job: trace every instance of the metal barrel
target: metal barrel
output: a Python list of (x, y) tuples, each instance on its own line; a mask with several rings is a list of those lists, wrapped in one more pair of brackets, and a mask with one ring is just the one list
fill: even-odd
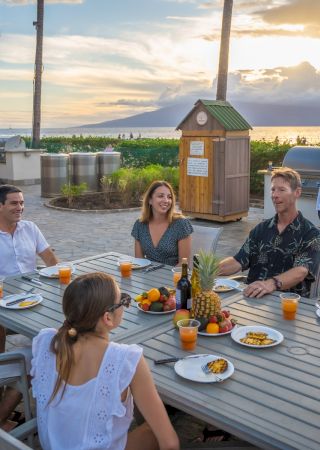
[(70, 159), (70, 183), (76, 185), (83, 183), (87, 183), (88, 191), (97, 191), (98, 187), (97, 176), (96, 153), (86, 153), (77, 152), (73, 153), (70, 153), (69, 157)]
[(59, 153), (61, 154), (40, 154), (41, 178), (41, 197), (53, 197), (61, 195), (61, 190), (62, 186), (68, 182), (68, 155)]
[(99, 189), (101, 189), (101, 185), (100, 181), (103, 176), (111, 174), (120, 168), (121, 162), (121, 152), (97, 152), (97, 180)]

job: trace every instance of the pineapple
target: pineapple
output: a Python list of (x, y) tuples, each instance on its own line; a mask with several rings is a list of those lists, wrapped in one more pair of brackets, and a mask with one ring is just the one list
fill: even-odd
[(198, 259), (199, 261), (198, 268), (201, 291), (197, 294), (195, 296), (192, 301), (192, 305), (191, 316), (197, 318), (208, 318), (213, 315), (217, 315), (221, 310), (221, 303), (219, 295), (212, 290), (218, 269), (218, 258), (212, 253), (206, 253), (200, 250)]

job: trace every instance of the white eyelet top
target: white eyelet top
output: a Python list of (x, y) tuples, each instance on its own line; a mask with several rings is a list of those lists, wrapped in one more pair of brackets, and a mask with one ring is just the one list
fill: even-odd
[(33, 395), (36, 399), (37, 407), (37, 417), (39, 437), (43, 450), (97, 450), (101, 449), (124, 450), (127, 440), (127, 432), (133, 417), (133, 399), (130, 391), (124, 403), (121, 399), (121, 394), (130, 384), (142, 354), (142, 349), (136, 345), (127, 345), (110, 342), (102, 360), (99, 371), (96, 377), (79, 386), (68, 385), (60, 402), (60, 391), (50, 404), (48, 404), (51, 395), (57, 378), (55, 354), (51, 352), (50, 345), (53, 337), (56, 333), (56, 329), (43, 329), (33, 341), (33, 354), (31, 375), (33, 376), (32, 383)]

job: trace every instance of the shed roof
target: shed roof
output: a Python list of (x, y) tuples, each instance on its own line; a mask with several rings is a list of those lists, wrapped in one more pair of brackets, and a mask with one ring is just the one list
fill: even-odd
[(252, 129), (251, 125), (250, 125), (230, 103), (226, 101), (216, 100), (207, 100), (201, 99), (196, 102), (194, 108), (190, 112), (182, 121), (177, 128), (178, 130), (182, 124), (186, 119), (194, 110), (201, 102), (210, 115), (211, 115), (228, 131), (245, 130)]

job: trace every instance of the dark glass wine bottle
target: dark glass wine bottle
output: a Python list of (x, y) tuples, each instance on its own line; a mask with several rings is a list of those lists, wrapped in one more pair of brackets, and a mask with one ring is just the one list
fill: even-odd
[(177, 284), (176, 291), (176, 309), (191, 309), (191, 284), (188, 278), (188, 263), (187, 258), (182, 258), (182, 272), (181, 277)]

